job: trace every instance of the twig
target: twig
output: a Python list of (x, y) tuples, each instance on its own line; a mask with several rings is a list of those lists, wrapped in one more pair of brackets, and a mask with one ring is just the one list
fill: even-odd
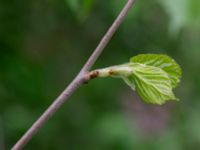
[(110, 40), (113, 35), (120, 25), (124, 19), (130, 9), (136, 0), (128, 0), (126, 4), (114, 22), (105, 35), (102, 39), (97, 47), (91, 56), (86, 63), (83, 68), (83, 70), (88, 70), (86, 71), (90, 70), (90, 69), (93, 65), (99, 56)]
[(89, 58), (85, 65), (83, 67), (80, 72), (69, 85), (60, 95), (50, 106), (40, 117), (30, 128), (13, 147), (11, 150), (21, 150), (29, 141), (36, 133), (48, 120), (63, 104), (77, 89), (78, 88), (86, 82), (88, 82), (91, 78), (88, 73), (91, 68), (101, 53), (108, 43), (115, 32), (122, 22), (125, 17), (132, 6), (134, 4), (135, 0), (128, 0), (126, 4), (112, 25), (102, 39), (93, 53)]

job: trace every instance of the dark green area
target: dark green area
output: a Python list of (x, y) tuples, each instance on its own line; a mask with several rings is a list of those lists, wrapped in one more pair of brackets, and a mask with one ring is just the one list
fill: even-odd
[[(180, 98), (179, 102), (173, 101), (161, 106), (154, 106), (142, 103), (136, 94), (120, 80), (114, 79), (96, 79), (79, 89), (69, 100), (49, 121), (30, 142), (25, 149), (30, 150), (144, 150), (198, 150), (200, 146), (200, 44), (200, 2), (196, 0), (154, 0), (150, 1), (138, 0), (135, 7), (131, 10), (126, 19), (96, 63), (94, 68), (100, 68), (128, 62), (130, 57), (142, 53), (158, 53), (167, 54), (175, 59), (181, 66), (183, 70), (182, 82), (175, 90), (176, 95)], [(63, 90), (78, 72), (115, 18), (126, 0), (56, 0), (0, 0), (0, 6), (0, 150), (9, 149)]]

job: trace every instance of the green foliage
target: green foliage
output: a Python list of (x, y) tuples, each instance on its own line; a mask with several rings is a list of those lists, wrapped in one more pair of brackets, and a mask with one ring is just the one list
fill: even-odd
[(133, 57), (130, 60), (130, 62), (137, 63), (145, 64), (151, 66), (157, 67), (165, 71), (168, 75), (171, 81), (173, 88), (177, 86), (177, 85), (180, 81), (180, 79), (182, 72), (180, 67), (173, 59), (166, 55), (158, 54), (157, 55), (153, 54), (140, 54), (140, 55)]
[(136, 88), (136, 90), (141, 97), (145, 102), (156, 104), (162, 104), (166, 102), (164, 101), (171, 100), (176, 100), (176, 99), (172, 91), (172, 88), (170, 79), (166, 72), (161, 69), (157, 67), (150, 66), (141, 64), (135, 64), (135, 63), (130, 66), (132, 66), (134, 71), (133, 73), (133, 77), (134, 81), (133, 84), (135, 84)]
[(90, 11), (92, 8), (93, 4), (93, 0), (66, 0), (66, 2), (69, 7), (74, 14), (75, 12), (75, 14), (78, 20), (79, 19), (81, 21), (85, 19), (88, 15)]
[(99, 76), (103, 77), (110, 76), (119, 77), (123, 79), (133, 90), (136, 90), (143, 100), (148, 103), (157, 104), (164, 104), (166, 101), (171, 100), (177, 100), (177, 99), (174, 95), (172, 89), (177, 86), (178, 82), (180, 81), (181, 73), (181, 69), (177, 63), (171, 58), (169, 56), (156, 54), (143, 54), (131, 58), (129, 63), (121, 65), (98, 70), (99, 72)]
[(182, 28), (190, 26), (195, 27), (199, 27), (200, 23), (200, 8), (199, 10), (200, 5), (200, 1), (196, 0), (159, 0), (159, 1), (163, 7), (164, 7), (170, 18), (170, 33), (173, 34), (177, 34)]

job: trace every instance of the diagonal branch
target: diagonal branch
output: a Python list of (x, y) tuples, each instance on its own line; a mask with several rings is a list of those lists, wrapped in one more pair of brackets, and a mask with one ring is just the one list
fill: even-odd
[(84, 70), (89, 71), (92, 66), (95, 62), (99, 56), (110, 40), (113, 35), (120, 25), (124, 19), (128, 12), (132, 6), (134, 4), (135, 0), (128, 0), (128, 1), (116, 19), (112, 25), (102, 39), (95, 50), (86, 63), (83, 68)]
[(30, 128), (13, 147), (11, 150), (21, 150), (31, 139), (38, 131), (49, 119), (63, 104), (80, 86), (91, 79), (88, 74), (89, 71), (99, 56), (110, 40), (113, 35), (124, 19), (130, 9), (133, 5), (135, 1), (136, 0), (128, 0), (126, 4), (112, 25), (102, 39), (95, 50), (81, 70), (80, 72), (74, 79), (60, 95), (49, 107)]

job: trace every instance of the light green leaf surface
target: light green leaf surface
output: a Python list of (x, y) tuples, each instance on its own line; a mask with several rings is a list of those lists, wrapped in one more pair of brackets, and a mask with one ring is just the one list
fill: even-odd
[(135, 63), (145, 64), (149, 66), (159, 67), (161, 69), (167, 73), (171, 81), (172, 85), (173, 88), (177, 86), (177, 85), (180, 81), (180, 80), (182, 73), (180, 66), (174, 61), (175, 60), (166, 55), (158, 54), (141, 54), (136, 56), (135, 56), (130, 59), (130, 62)]
[(124, 64), (101, 69), (97, 70), (99, 78), (100, 77), (106, 77), (110, 76), (113, 77), (122, 78), (128, 86), (129, 86), (139, 94), (143, 101), (154, 104), (163, 104), (167, 101), (172, 100), (177, 100), (177, 99), (173, 93), (172, 89), (177, 86), (178, 82), (180, 81), (181, 73), (181, 69), (179, 65), (171, 58), (169, 56), (156, 54), (140, 54), (142, 55), (135, 56), (131, 58), (129, 63)]
[(132, 79), (134, 79), (136, 90), (143, 100), (148, 103), (158, 104), (162, 104), (169, 100), (177, 100), (174, 95), (172, 91), (171, 81), (166, 72), (161, 69), (157, 67), (134, 63), (135, 64), (131, 64), (134, 70), (133, 72)]

